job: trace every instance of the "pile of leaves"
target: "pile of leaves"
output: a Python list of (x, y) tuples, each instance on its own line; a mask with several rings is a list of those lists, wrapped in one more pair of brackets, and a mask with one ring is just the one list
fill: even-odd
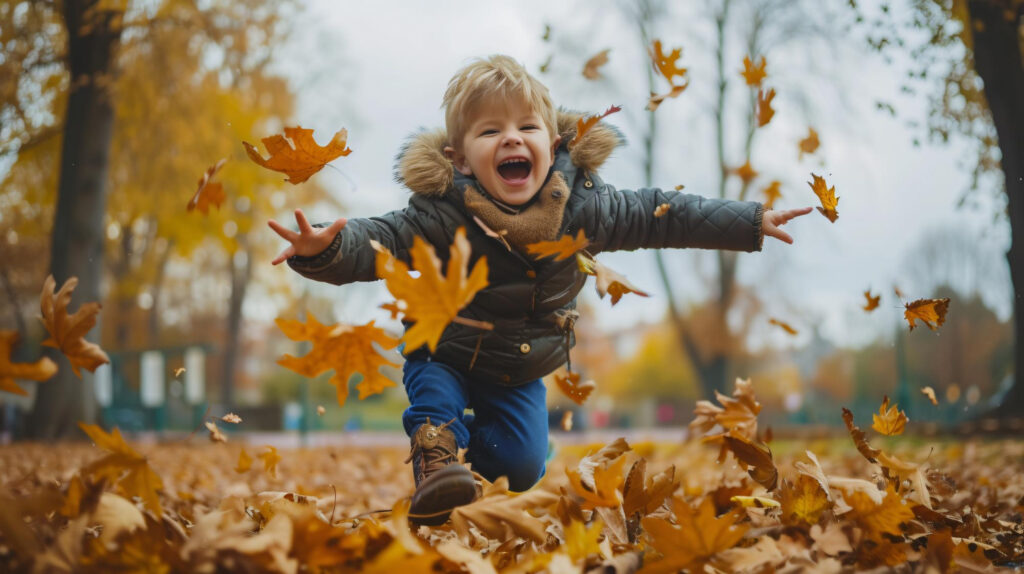
[[(835, 572), (894, 567), (907, 571), (990, 571), (1024, 561), (1024, 443), (1017, 441), (923, 445), (905, 437), (882, 439), (898, 453), (875, 448), (847, 411), (844, 415), (852, 440), (775, 444), (785, 454), (778, 462), (756, 425), (760, 408), (749, 381), (738, 381), (734, 395), (698, 403), (691, 429), (705, 436), (673, 444), (629, 443), (621, 438), (607, 445), (561, 446), (539, 485), (524, 493), (509, 493), (506, 480), (480, 481), (482, 496), (454, 512), (447, 525), (431, 528), (410, 526), (407, 501), (413, 487), (403, 448), (331, 447), (282, 451), (269, 446), (241, 448), (228, 441), (199, 444), (197, 440), (135, 448), (117, 431), (81, 424), (95, 445), (13, 445), (0, 451), (0, 570), (7, 572), (535, 572), (817, 571)], [(879, 434), (901, 434), (906, 416), (886, 400), (872, 426)]]

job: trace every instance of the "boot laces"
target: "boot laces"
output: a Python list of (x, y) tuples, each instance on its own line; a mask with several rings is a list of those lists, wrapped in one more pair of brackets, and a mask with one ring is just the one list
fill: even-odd
[[(456, 461), (457, 453), (448, 449), (440, 442), (433, 447), (425, 448), (417, 441), (413, 446), (408, 457), (404, 462), (409, 463), (419, 454), (421, 463), (416, 469), (416, 483), (422, 482), (426, 477)], [(456, 420), (453, 419), (437, 427), (435, 432), (440, 433)], [(425, 424), (430, 425), (429, 417)]]

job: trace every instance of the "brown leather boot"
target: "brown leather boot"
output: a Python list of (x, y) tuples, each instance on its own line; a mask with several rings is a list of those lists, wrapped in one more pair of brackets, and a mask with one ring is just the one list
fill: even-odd
[(477, 492), (473, 475), (467, 468), (458, 462), (456, 436), (447, 427), (453, 420), (440, 426), (432, 425), (428, 417), (426, 422), (420, 426), (411, 438), (411, 452), (405, 463), (412, 461), (416, 488), (411, 500), (409, 519), (411, 523), (432, 526), (444, 524), (454, 508), (470, 503), (475, 499)]

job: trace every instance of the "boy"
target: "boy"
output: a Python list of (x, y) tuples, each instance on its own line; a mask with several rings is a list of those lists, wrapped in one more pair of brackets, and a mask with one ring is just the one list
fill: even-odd
[[(765, 211), (760, 203), (709, 199), (656, 189), (620, 192), (597, 177), (596, 170), (622, 140), (614, 129), (600, 122), (569, 149), (579, 116), (554, 110), (546, 88), (512, 58), (497, 55), (465, 66), (450, 82), (443, 101), (447, 131), (423, 132), (411, 139), (399, 156), (396, 177), (413, 192), (408, 207), (372, 219), (339, 219), (324, 227), (312, 227), (297, 208), (298, 233), (271, 220), (268, 225), (290, 243), (272, 263), (286, 262), (303, 276), (336, 284), (376, 280), (372, 239), (379, 241), (397, 257), (408, 262), (413, 237), (420, 236), (434, 246), (443, 261), (457, 229), (465, 228), (474, 259), (485, 256), (489, 265), (489, 283), (459, 315), (495, 324), (493, 332), (455, 323), (445, 329), (434, 354), (423, 348), (405, 350), (404, 383), (410, 402), (402, 421), (409, 436), (416, 488), (409, 513), (414, 522), (431, 525), (444, 523), (454, 507), (471, 502), (477, 494), (472, 475), (457, 459), (458, 448), (467, 448), (466, 459), (487, 480), (507, 475), (512, 491), (527, 490), (543, 476), (548, 445), (546, 391), (541, 379), (565, 362), (574, 340), (575, 300), (586, 279), (574, 260), (536, 259), (526, 253), (526, 245), (584, 231), (591, 253), (642, 248), (687, 247), (758, 251), (765, 235), (793, 243), (778, 226), (811, 210)], [(654, 210), (663, 203), (671, 205), (667, 214), (655, 218)], [(487, 229), (505, 233), (502, 240), (487, 235)]]

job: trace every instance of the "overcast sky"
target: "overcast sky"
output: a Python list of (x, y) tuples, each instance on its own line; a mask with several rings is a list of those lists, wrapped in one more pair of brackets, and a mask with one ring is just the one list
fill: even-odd
[[(742, 255), (740, 277), (763, 297), (767, 314), (790, 322), (802, 332), (794, 339), (765, 323), (756, 328), (757, 343), (786, 347), (804, 343), (813, 324), (837, 344), (858, 345), (892, 329), (903, 308), (891, 293), (894, 282), (912, 299), (930, 294), (916, 291), (921, 280), (900, 269), (921, 236), (929, 230), (948, 228), (984, 245), (983, 254), (1001, 262), (1008, 242), (1006, 225), (992, 225), (995, 206), (988, 200), (981, 210), (956, 210), (957, 201), (969, 182), (970, 153), (965, 145), (913, 147), (912, 140), (925, 134), (905, 128), (902, 117), (924, 118), (925, 101), (899, 94), (899, 70), (866, 51), (854, 37), (837, 29), (828, 34), (834, 53), (821, 43), (795, 41), (769, 57), (767, 85), (776, 86), (775, 117), (758, 137), (753, 166), (766, 175), (753, 184), (758, 191), (770, 178), (783, 180), (781, 208), (817, 204), (808, 184), (811, 172), (824, 176), (840, 197), (838, 222), (832, 224), (815, 211), (786, 227), (797, 241), (792, 247), (769, 239), (762, 254)], [(404, 207), (409, 194), (391, 179), (394, 157), (405, 138), (418, 128), (442, 126), (441, 98), (450, 76), (474, 58), (502, 52), (516, 58), (550, 88), (556, 105), (595, 112), (617, 103), (625, 110), (607, 119), (625, 132), (631, 145), (618, 151), (600, 172), (606, 181), (624, 190), (643, 186), (641, 132), (645, 102), (645, 59), (635, 32), (615, 12), (611, 2), (574, 3), (522, 0), (513, 3), (400, 1), (354, 2), (316, 0), (296, 16), (301, 31), (278, 55), (301, 92), (294, 122), (315, 130), (321, 144), (345, 126), (353, 153), (314, 176), (349, 208), (344, 215), (313, 209), (314, 219), (369, 216)], [(654, 185), (666, 188), (685, 183), (685, 192), (713, 196), (715, 158), (709, 102), (712, 98), (712, 57), (705, 45), (709, 36), (704, 1), (676, 2), (676, 13), (653, 31), (669, 47), (683, 46), (682, 64), (690, 68), (691, 87), (676, 100), (667, 100), (657, 112), (660, 130)], [(627, 296), (613, 309), (588, 286), (583, 293), (598, 311), (597, 323), (606, 329), (656, 321), (664, 314), (665, 298), (650, 252), (604, 254), (600, 258), (652, 294), (648, 299)], [(700, 277), (711, 273), (711, 256), (675, 251), (668, 258), (681, 300), (697, 302), (708, 294)], [(374, 307), (388, 299), (383, 288), (331, 288), (339, 299), (338, 318), (351, 323), (388, 316)], [(985, 296), (1004, 318), (1010, 313), (1004, 266), (999, 264)], [(584, 61), (606, 47), (612, 50), (601, 81), (589, 82), (580, 74)], [(818, 131), (823, 145), (814, 156), (797, 159), (797, 143), (810, 125)], [(881, 312), (868, 315), (859, 309), (866, 288), (883, 295)], [(740, 132), (733, 132), (727, 144), (730, 163), (742, 163)], [(745, 50), (737, 45), (726, 52), (727, 68), (739, 71)], [(875, 110), (877, 99), (897, 104), (901, 119)], [(541, 75), (537, 69), (553, 54), (550, 72)], [(731, 88), (737, 99), (748, 89), (739, 82)], [(551, 24), (551, 40), (541, 40), (545, 24)]]

